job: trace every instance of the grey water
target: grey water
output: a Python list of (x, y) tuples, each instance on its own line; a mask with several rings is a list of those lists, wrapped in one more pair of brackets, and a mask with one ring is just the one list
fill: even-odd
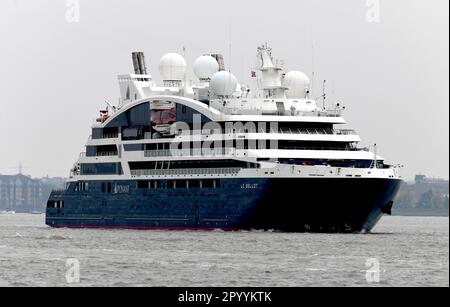
[[(271, 232), (227, 232), (94, 230), (53, 229), (44, 225), (44, 215), (0, 215), (0, 286), (179, 286), (184, 287), (221, 286), (225, 287), (254, 286), (258, 287), (275, 286), (449, 286), (449, 218), (417, 217), (385, 217), (371, 234), (338, 235), (334, 234), (295, 234)], [(73, 268), (71, 260), (75, 258), (79, 266), (79, 282), (70, 278), (69, 270)]]

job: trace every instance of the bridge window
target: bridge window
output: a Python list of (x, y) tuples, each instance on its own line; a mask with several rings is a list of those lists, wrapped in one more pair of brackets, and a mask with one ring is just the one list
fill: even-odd
[(122, 170), (121, 165), (120, 163), (95, 163), (91, 164), (81, 164), (81, 175), (118, 175), (122, 174)]
[(189, 183), (189, 189), (197, 189), (201, 188), (201, 181), (199, 180), (190, 180)]
[(221, 185), (220, 180), (216, 180), (213, 179), (209, 180), (177, 180), (169, 181), (167, 185), (168, 190), (169, 189), (217, 189), (221, 187)]
[(93, 128), (92, 131), (92, 139), (106, 139), (117, 138), (119, 132), (118, 127), (113, 127), (109, 128)]
[(64, 201), (62, 200), (58, 201), (48, 201), (47, 204), (47, 208), (56, 209), (63, 209), (64, 207)]
[(161, 187), (161, 183), (158, 181), (138, 181), (137, 184), (137, 188), (140, 189), (160, 189)]
[(111, 193), (112, 191), (112, 186), (111, 182), (103, 182), (101, 186), (102, 192), (103, 193)]
[(89, 183), (87, 182), (78, 182), (75, 187), (75, 191), (88, 191), (89, 189)]

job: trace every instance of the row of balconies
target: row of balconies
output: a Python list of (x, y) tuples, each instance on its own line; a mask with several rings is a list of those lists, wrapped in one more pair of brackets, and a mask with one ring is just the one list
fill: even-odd
[(131, 176), (162, 176), (185, 175), (237, 175), (241, 169), (237, 168), (214, 168), (212, 169), (168, 169), (160, 170), (162, 169), (156, 170), (131, 170)]
[[(262, 129), (254, 132), (246, 130), (240, 130), (226, 131), (225, 134), (229, 134), (256, 133), (284, 134), (290, 134), (313, 135), (357, 135), (357, 132), (355, 130), (345, 129), (332, 129), (310, 128), (303, 128), (305, 129), (297, 128), (279, 128), (277, 132), (273, 129), (270, 129), (270, 131), (266, 131)], [(115, 139), (119, 138), (119, 134), (108, 134), (104, 135), (102, 139)], [(144, 139), (152, 139), (152, 133), (145, 133)], [(192, 130), (194, 131), (189, 132), (188, 135), (192, 134), (196, 135), (200, 134), (200, 131)], [(201, 134), (215, 134), (211, 131), (207, 131), (210, 133), (206, 133), (202, 130)], [(91, 135), (89, 141), (93, 140)], [(187, 134), (185, 132), (180, 135)]]

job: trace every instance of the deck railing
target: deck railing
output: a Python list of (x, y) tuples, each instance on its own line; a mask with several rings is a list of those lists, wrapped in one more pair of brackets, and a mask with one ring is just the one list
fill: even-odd
[[(245, 149), (228, 148), (225, 150), (220, 148), (213, 151), (212, 153), (204, 152), (200, 149), (196, 150), (191, 149), (174, 151), (168, 150), (148, 150), (144, 151), (144, 157), (148, 158), (157, 157), (231, 157), (235, 156), (239, 150), (245, 151)], [(287, 150), (303, 150), (326, 151), (345, 151), (349, 152), (366, 151), (366, 152), (370, 151), (369, 148), (358, 148), (350, 147), (346, 148), (340, 147), (291, 147), (280, 146), (270, 149)]]
[(276, 149), (283, 150), (305, 150), (324, 151), (350, 151), (354, 152), (359, 151), (369, 151), (365, 148), (354, 148), (330, 147), (290, 147), (280, 146)]
[(101, 137), (104, 139), (114, 139), (119, 137), (119, 134), (117, 133), (113, 133), (109, 134), (105, 134)]
[(212, 169), (165, 169), (143, 170), (131, 170), (131, 176), (159, 176), (194, 175), (234, 175), (239, 173), (240, 168), (214, 168)]
[(52, 193), (63, 193), (67, 191), (67, 189), (63, 188), (57, 188), (59, 189), (54, 189), (53, 188)]
[[(278, 132), (279, 133), (284, 134), (293, 134), (314, 135), (357, 135), (356, 131), (354, 130), (348, 130), (328, 129), (312, 128), (304, 129), (296, 128), (298, 129), (292, 128), (280, 128)], [(271, 129), (270, 133), (277, 133), (277, 132), (272, 129)]]
[[(255, 133), (268, 134), (266, 133), (275, 134), (290, 134), (313, 135), (357, 135), (357, 132), (355, 130), (345, 129), (332, 129), (310, 128), (280, 128), (277, 130), (272, 129), (268, 130), (261, 129), (257, 131), (252, 131), (247, 129), (243, 130), (239, 129), (227, 130), (223, 133), (228, 134), (234, 134)], [(212, 133), (209, 131), (192, 130), (194, 131), (184, 131), (178, 135), (180, 136), (187, 135), (209, 135), (222, 134), (222, 131), (215, 131)]]
[[(110, 134), (104, 134), (99, 137), (100, 138), (95, 138), (95, 140), (110, 139), (115, 139), (119, 137), (119, 134), (117, 133), (112, 133)], [(91, 134), (88, 139), (90, 141), (94, 140), (93, 136)]]
[(118, 152), (97, 152), (96, 156), (99, 157), (105, 157), (118, 156)]
[(232, 148), (218, 148), (214, 149), (205, 151), (201, 149), (197, 149), (165, 150), (148, 150), (144, 151), (144, 157), (172, 157), (170, 156), (179, 157), (205, 156), (219, 157), (222, 156), (236, 156), (236, 149)]
[[(224, 107), (216, 104), (215, 107), (220, 111), (225, 114), (230, 115), (262, 115), (285, 116), (289, 116), (312, 117), (331, 117), (333, 118), (342, 116), (343, 110), (341, 109), (329, 110), (307, 111), (299, 111), (297, 110), (293, 111), (289, 110), (285, 110), (281, 112), (274, 110), (268, 112), (261, 107), (257, 107), (249, 109), (244, 109), (237, 107), (227, 107), (229, 106)], [(270, 103), (270, 100), (265, 101)]]

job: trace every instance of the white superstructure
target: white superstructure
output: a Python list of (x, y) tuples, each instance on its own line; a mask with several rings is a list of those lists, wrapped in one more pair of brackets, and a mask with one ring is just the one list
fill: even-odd
[[(376, 148), (357, 148), (361, 140), (355, 131), (339, 127), (347, 123), (342, 116), (343, 107), (336, 105), (330, 109), (320, 108), (315, 100), (310, 97), (310, 81), (307, 75), (299, 71), (286, 71), (282, 63), (273, 59), (271, 50), (266, 44), (258, 48), (257, 59), (259, 64), (258, 87), (253, 91), (244, 86), (240, 86), (236, 77), (230, 71), (220, 70), (222, 64), (212, 55), (202, 55), (193, 64), (192, 68), (198, 79), (194, 82), (186, 82), (186, 72), (189, 67), (182, 55), (170, 53), (161, 58), (159, 69), (164, 84), (157, 85), (146, 69), (142, 54), (133, 57), (136, 74), (118, 76), (121, 95), (120, 104), (102, 115), (93, 125), (93, 134), (86, 143), (87, 151), (81, 154), (72, 171), (71, 181), (105, 179), (105, 180), (147, 178), (235, 177), (246, 178), (278, 177), (381, 178), (400, 178), (397, 167), (385, 165), (383, 157), (376, 155)], [(178, 163), (197, 165), (203, 163), (211, 163), (212, 167), (173, 167)], [(97, 171), (96, 165), (116, 165), (115, 171)], [(219, 161), (225, 161), (231, 166), (223, 166)]]

